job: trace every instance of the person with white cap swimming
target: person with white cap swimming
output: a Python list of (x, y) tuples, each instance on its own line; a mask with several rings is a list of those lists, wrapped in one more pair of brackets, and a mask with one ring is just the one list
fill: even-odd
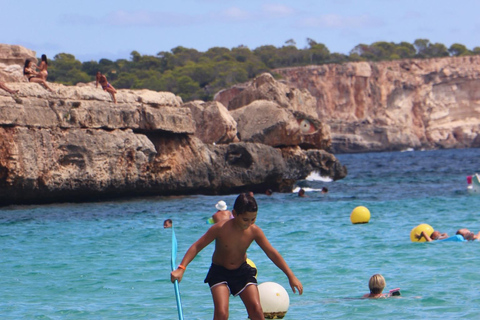
[(228, 210), (227, 211), (227, 206), (225, 202), (226, 201), (220, 200), (215, 206), (215, 207), (218, 211), (214, 214), (212, 216), (214, 223), (216, 223), (223, 220), (227, 220), (233, 218), (232, 212)]

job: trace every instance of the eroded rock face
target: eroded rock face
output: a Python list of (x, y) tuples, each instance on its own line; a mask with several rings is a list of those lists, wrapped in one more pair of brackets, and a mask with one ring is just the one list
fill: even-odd
[(238, 142), (237, 135), (237, 123), (225, 107), (220, 103), (215, 101), (211, 102), (193, 101), (185, 104), (185, 106), (189, 107), (192, 113), (193, 118), (196, 124), (196, 128), (195, 135), (205, 143), (210, 143), (223, 144), (233, 142)]
[[(246, 191), (263, 192), (267, 189), (278, 191), (290, 191), (297, 180), (306, 178), (313, 171), (322, 172), (336, 180), (346, 176), (346, 170), (332, 154), (313, 155), (294, 146), (278, 148), (261, 143), (255, 139), (246, 139), (250, 142), (238, 142), (236, 121), (220, 102), (206, 102), (198, 101), (184, 104), (180, 97), (168, 92), (156, 92), (148, 90), (118, 90), (117, 96), (118, 104), (113, 104), (108, 93), (90, 83), (67, 86), (49, 82), (53, 92), (47, 91), (42, 85), (27, 82), (22, 73), (25, 58), (35, 59), (35, 52), (16, 46), (0, 45), (0, 80), (6, 80), (8, 87), (20, 93), (11, 95), (0, 89), (0, 205), (73, 201), (88, 201), (112, 198), (153, 195), (208, 194), (228, 194)], [(281, 95), (286, 93), (275, 89), (276, 93), (267, 96), (282, 103), (287, 119), (298, 126), (297, 117), (303, 107), (300, 100), (292, 95), (286, 101)], [(268, 76), (256, 80), (256, 86), (265, 89), (273, 83)], [(302, 94), (296, 88), (288, 94)], [(290, 139), (291, 143), (298, 143), (303, 140)], [(280, 129), (284, 124), (276, 124)]]
[(257, 100), (244, 107), (231, 111), (231, 113), (237, 123), (238, 135), (241, 141), (261, 143), (275, 147), (290, 146), (301, 146), (305, 149), (328, 149), (330, 143), (329, 134), (329, 128), (324, 126), (318, 119), (302, 112), (281, 107), (275, 102), (264, 100)]
[(242, 141), (263, 143), (274, 147), (291, 146), (300, 146), (305, 149), (328, 149), (330, 145), (330, 128), (321, 121), (315, 112), (316, 100), (307, 90), (298, 90), (275, 80), (270, 74), (266, 73), (259, 76), (250, 82), (221, 91), (214, 98), (226, 105), (237, 123), (238, 138)]
[(189, 109), (182, 107), (182, 100), (173, 94), (166, 92), (159, 92), (120, 90), (117, 96), (118, 106), (111, 103), (109, 94), (91, 84), (76, 86), (66, 86), (52, 83), (51, 87), (56, 91), (52, 93), (35, 83), (8, 83), (9, 87), (20, 92), (13, 96), (0, 89), (0, 125), (11, 126), (47, 127), (104, 129), (161, 130), (176, 133), (183, 133), (194, 134), (195, 126)]
[(29, 59), (35, 63), (37, 63), (36, 52), (17, 45), (0, 44), (0, 81), (9, 82), (25, 82), (27, 81), (23, 74), (23, 67), (26, 59)]
[(222, 103), (229, 110), (234, 110), (240, 108), (258, 100), (265, 100), (274, 102), (284, 108), (302, 112), (315, 116), (317, 115), (313, 111), (316, 105), (316, 99), (307, 90), (285, 85), (285, 84), (275, 80), (270, 73), (265, 73), (260, 75), (250, 82), (233, 87), (222, 91), (216, 94), (214, 100)]
[(354, 152), (400, 150), (408, 148), (459, 148), (480, 146), (480, 56), (474, 56), (419, 60), (406, 60), (386, 62), (365, 62), (280, 69), (276, 70), (290, 86), (308, 89), (317, 100), (316, 106), (310, 110), (331, 127), (332, 152)]
[[(336, 180), (346, 176), (346, 171), (331, 154), (331, 162), (322, 162), (310, 157), (306, 151), (289, 152), (263, 144), (245, 142), (216, 145), (205, 143), (195, 136), (197, 128), (190, 106), (171, 93), (163, 92), (118, 90), (116, 105), (111, 102), (108, 94), (91, 83), (71, 87), (52, 83), (53, 93), (34, 83), (18, 83), (10, 82), (8, 86), (21, 92), (14, 96), (0, 90), (0, 205), (73, 201), (89, 201), (110, 198), (152, 195), (207, 194), (227, 194), (245, 191), (263, 192), (267, 189), (278, 191), (290, 191), (297, 180), (303, 179), (313, 171), (324, 172)], [(233, 127), (234, 121), (220, 103), (202, 103), (202, 113), (221, 113), (221, 119), (229, 119), (232, 128), (223, 130), (223, 136), (227, 132), (236, 132)], [(212, 117), (213, 123), (204, 120), (203, 126), (218, 126), (218, 118)]]

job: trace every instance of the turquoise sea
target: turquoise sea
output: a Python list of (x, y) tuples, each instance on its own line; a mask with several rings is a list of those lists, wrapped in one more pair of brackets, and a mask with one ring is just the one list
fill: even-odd
[[(259, 268), (259, 283), (270, 281), (280, 283), (290, 294), (290, 306), (285, 319), (422, 319), (429, 318), (452, 319), (480, 317), (480, 242), (411, 243), (409, 235), (412, 228), (421, 223), (428, 223), (436, 229), (453, 235), (458, 228), (466, 227), (477, 233), (480, 229), (480, 196), (469, 195), (466, 190), (466, 176), (479, 171), (480, 149), (375, 153), (337, 155), (349, 171), (347, 178), (334, 182), (321, 178), (298, 183), (308, 189), (308, 197), (300, 198), (295, 194), (256, 195), (259, 208), (257, 223), (303, 283), (305, 293), (301, 296), (292, 293), (286, 278), (254, 243), (247, 254)], [(219, 196), (161, 197), (94, 203), (0, 207), (0, 319), (178, 319), (173, 286), (170, 281), (171, 229), (163, 229), (163, 220), (173, 218), (178, 243), (179, 261), (190, 245), (210, 227), (205, 220), (215, 212), (214, 204), (225, 199), (230, 209), (237, 195)], [(185, 319), (212, 319), (213, 305), (208, 287), (203, 281), (210, 264), (213, 245), (209, 245), (190, 265), (180, 286)], [(401, 288), (402, 297), (372, 300), (359, 298), (368, 291), (368, 278), (375, 273), (384, 274), (388, 289)], [(371, 212), (370, 224), (351, 225), (350, 213), (358, 205), (366, 206)], [(248, 319), (241, 299), (232, 297), (230, 301), (230, 319)], [(327, 186), (330, 192), (324, 196), (317, 190)]]

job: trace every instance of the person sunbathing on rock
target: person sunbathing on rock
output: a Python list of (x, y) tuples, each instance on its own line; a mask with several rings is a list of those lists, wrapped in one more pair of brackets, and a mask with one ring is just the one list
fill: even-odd
[(116, 105), (117, 101), (115, 95), (117, 92), (115, 88), (108, 82), (106, 76), (104, 75), (99, 71), (98, 70), (96, 77), (96, 87), (98, 87), (99, 82), (100, 84), (101, 85), (103, 90), (109, 93), (112, 98), (113, 101)]
[(27, 78), (29, 82), (33, 82), (41, 84), (47, 89), (52, 92), (54, 92), (47, 84), (45, 80), (34, 70), (35, 66), (32, 61), (29, 60), (31, 59), (26, 59), (23, 72), (24, 74)]

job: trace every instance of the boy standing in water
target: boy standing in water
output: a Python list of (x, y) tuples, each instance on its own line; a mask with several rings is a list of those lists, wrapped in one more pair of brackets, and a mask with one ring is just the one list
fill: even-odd
[(242, 193), (237, 197), (232, 214), (235, 218), (221, 221), (212, 226), (207, 232), (188, 249), (180, 265), (171, 274), (171, 282), (176, 280), (180, 282), (188, 265), (202, 249), (215, 240), (215, 250), (212, 257), (212, 264), (205, 280), (210, 286), (214, 304), (214, 320), (228, 319), (229, 313), (229, 298), (230, 294), (235, 296), (239, 295), (245, 306), (251, 320), (264, 319), (255, 278), (256, 269), (246, 263), (246, 252), (251, 243), (255, 241), (275, 264), (280, 269), (285, 273), (288, 278), (291, 287), (294, 293), (298, 290), (299, 294), (303, 294), (303, 287), (278, 251), (271, 245), (261, 229), (255, 224), (258, 208), (256, 201), (252, 196)]

